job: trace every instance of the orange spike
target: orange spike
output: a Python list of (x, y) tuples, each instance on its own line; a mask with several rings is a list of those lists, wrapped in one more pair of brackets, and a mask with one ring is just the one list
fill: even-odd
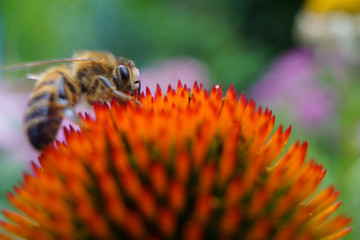
[(28, 237), (26, 233), (23, 230), (22, 232), (22, 228), (18, 226), (2, 221), (0, 221), (0, 224), (2, 228), (8, 231), (13, 233), (17, 233), (20, 237)]
[(228, 89), (228, 92), (230, 92), (234, 93), (234, 87), (233, 83), (231, 83)]
[(266, 182), (266, 188), (269, 193), (269, 194), (273, 193), (277, 190), (281, 188), (285, 184), (286, 184), (285, 182), (281, 182), (284, 171), (284, 168), (280, 167), (277, 167), (277, 168), (270, 171), (269, 174), (268, 180)]
[(283, 166), (286, 170), (283, 176), (282, 175), (283, 182), (287, 182), (291, 180), (290, 179), (294, 178), (295, 175), (299, 170), (303, 164), (304, 163), (307, 151), (307, 144), (306, 142), (299, 146), (299, 142), (292, 146), (292, 147), (282, 159), (277, 162), (276, 166), (279, 166), (279, 164), (283, 164), (285, 166)]
[[(40, 173), (43, 172), (43, 169), (34, 162), (31, 162), (31, 167), (33, 171), (33, 175), (34, 177), (39, 176)], [(25, 183), (29, 180), (26, 179), (33, 176), (31, 175), (26, 173), (25, 172), (23, 176)]]
[(142, 212), (147, 219), (153, 219), (155, 216), (157, 209), (155, 199), (152, 193), (149, 189), (147, 189), (142, 192), (137, 200), (138, 202), (139, 207)]
[(331, 219), (321, 226), (320, 227), (320, 228), (316, 230), (316, 234), (317, 234), (322, 237), (326, 237), (335, 233), (339, 229), (341, 229), (350, 224), (351, 220), (351, 218), (345, 217), (343, 215), (339, 215)]
[(347, 227), (349, 228), (344, 228), (343, 230), (339, 231), (324, 238), (321, 239), (325, 240), (333, 240), (340, 239), (346, 235), (351, 231), (352, 231), (352, 227)]
[(106, 211), (110, 218), (111, 219), (117, 223), (119, 224), (123, 224), (126, 220), (127, 212), (125, 204), (122, 201), (119, 197), (115, 196), (108, 196), (106, 200), (105, 201), (105, 205)]
[(130, 212), (127, 217), (126, 221), (125, 222), (125, 228), (128, 233), (131, 237), (131, 238), (138, 239), (142, 239), (145, 234), (145, 228), (143, 222), (142, 222), (140, 217), (134, 212)]
[(38, 231), (37, 233), (36, 228), (34, 231), (11, 224), (1, 221), (0, 220), (0, 224), (2, 228), (19, 236), (26, 239), (43, 239), (45, 240), (52, 239), (49, 235), (44, 233), (45, 232)]
[(177, 178), (181, 183), (185, 184), (189, 176), (190, 172), (190, 162), (189, 157), (186, 152), (180, 151), (175, 162), (176, 166), (175, 169)]
[(283, 149), (287, 142), (290, 135), (291, 130), (291, 126), (284, 132), (282, 132), (282, 125), (280, 125), (280, 126), (274, 135), (273, 135), (265, 146), (263, 156), (265, 165), (269, 165), (274, 161), (275, 161), (278, 156)]
[[(296, 189), (299, 190), (296, 194), (297, 196), (296, 201), (299, 203), (305, 200), (317, 187), (325, 175), (325, 171), (322, 171), (322, 168), (317, 166), (312, 166), (309, 168), (307, 168), (306, 165), (301, 169), (300, 168), (299, 172), (296, 177), (294, 183), (293, 191), (296, 192)], [(308, 169), (307, 171), (304, 169)]]
[(237, 101), (236, 102), (237, 96), (236, 92), (233, 88), (233, 86), (231, 83), (230, 87), (226, 93), (225, 100), (224, 98), (225, 104), (229, 106), (231, 110), (231, 112), (234, 112)]
[(35, 221), (39, 219), (40, 219), (40, 212), (38, 212), (38, 209), (34, 208), (33, 208), (32, 204), (26, 204), (26, 201), (22, 201), (20, 197), (9, 193), (8, 195), (7, 193), (7, 198), (10, 203), (19, 210)]
[(204, 89), (204, 87), (202, 83), (200, 83), (200, 88), (199, 86), (200, 91), (203, 91)]
[(236, 105), (234, 116), (234, 120), (240, 123), (243, 117), (245, 110), (247, 101), (245, 96), (243, 93), (240, 97), (240, 98)]
[(169, 194), (169, 200), (170, 206), (177, 212), (182, 212), (186, 204), (186, 192), (183, 185), (179, 182), (174, 181), (169, 184), (168, 196)]
[(315, 213), (317, 213), (325, 209), (333, 203), (336, 199), (339, 194), (338, 192), (335, 192), (335, 190), (333, 186), (330, 186), (322, 191), (309, 201), (306, 205), (309, 209), (310, 209)]
[[(302, 235), (301, 234), (297, 234), (297, 238), (294, 237), (296, 233), (296, 229), (294, 225), (290, 224), (288, 224), (284, 226), (281, 231), (278, 231), (274, 237), (275, 240), (281, 240), (296, 239), (301, 239)], [(303, 238), (306, 239), (308, 238)]]
[(163, 196), (165, 193), (167, 186), (167, 175), (165, 170), (162, 165), (158, 164), (153, 164), (150, 168), (150, 180), (154, 189), (159, 196)]
[(163, 208), (159, 210), (158, 221), (158, 225), (157, 225), (160, 229), (160, 230), (166, 237), (171, 238), (174, 236), (176, 230), (176, 226), (175, 217), (173, 213), (170, 209), (166, 208)]
[(196, 82), (195, 80), (193, 88), (193, 92), (199, 93), (197, 92), (199, 92), (199, 88), (197, 80)]
[(139, 92), (138, 91), (134, 91), (134, 99), (138, 99), (139, 97)]
[(202, 239), (203, 233), (203, 226), (198, 223), (194, 221), (190, 221), (186, 223), (183, 233), (183, 239), (190, 240), (197, 240)]
[(266, 239), (268, 235), (269, 237), (269, 233), (271, 230), (271, 224), (265, 219), (257, 219), (257, 220), (253, 226), (249, 230), (246, 238), (249, 239)]
[[(0, 233), (0, 239), (5, 240), (14, 240), (16, 239), (9, 236), (3, 235), (5, 234)], [(0, 225), (1, 227), (2, 223), (5, 223), (1, 221), (0, 220)]]
[(128, 171), (122, 174), (122, 185), (127, 194), (133, 199), (139, 198), (138, 197), (142, 190), (142, 186), (139, 178), (136, 173), (132, 170), (129, 169)]
[(249, 165), (247, 169), (244, 173), (243, 176), (243, 180), (244, 192), (248, 192), (248, 191), (252, 190), (256, 180), (257, 180), (259, 175), (262, 170), (262, 158), (260, 157), (257, 158), (252, 160), (251, 164)]
[(204, 93), (204, 99), (208, 100), (210, 98), (210, 94), (208, 90), (205, 90)]
[(242, 183), (240, 179), (236, 178), (230, 182), (228, 187), (227, 190), (225, 200), (226, 198), (226, 205), (230, 207), (237, 204), (238, 202), (241, 198), (244, 192), (244, 188)]
[(106, 221), (100, 213), (96, 212), (96, 211), (93, 206), (91, 206), (87, 199), (85, 200), (79, 201), (78, 206), (78, 211), (79, 215), (86, 224), (88, 229), (92, 232), (93, 235), (99, 238), (104, 239), (110, 239), (110, 232), (109, 227), (106, 222)]
[(206, 194), (200, 194), (197, 198), (196, 200), (195, 207), (194, 211), (195, 219), (199, 221), (200, 223), (205, 224), (209, 218), (212, 212), (213, 208), (212, 203), (212, 199), (210, 195)]
[(272, 213), (273, 217), (278, 219), (282, 217), (284, 217), (285, 213), (286, 215), (290, 209), (296, 206), (296, 203), (294, 203), (294, 197), (295, 199), (294, 193), (293, 191), (289, 191), (280, 198), (277, 203), (273, 212)]
[(222, 233), (226, 235), (230, 235), (236, 231), (241, 224), (240, 223), (242, 218), (242, 214), (241, 213), (237, 208), (233, 207), (234, 208), (228, 208), (222, 217), (220, 223), (220, 228)]
[(151, 92), (149, 88), (147, 86), (146, 88), (146, 97), (151, 96)]
[(19, 214), (16, 213), (8, 210), (6, 210), (5, 209), (1, 211), (2, 213), (5, 217), (13, 222), (17, 223), (20, 227), (27, 227), (31, 228), (36, 226), (36, 224), (28, 219)]
[(250, 216), (255, 218), (256, 216), (260, 214), (262, 210), (266, 207), (266, 203), (268, 203), (270, 197), (266, 190), (265, 189), (261, 189), (253, 194), (252, 200), (248, 207), (248, 213)]
[(171, 94), (173, 90), (170, 84), (169, 85), (167, 90), (167, 94), (165, 95), (170, 95)]
[(208, 166), (204, 166), (200, 171), (199, 182), (199, 192), (202, 193), (210, 192), (213, 186), (216, 172), (215, 168), (211, 165), (206, 165)]
[(236, 162), (236, 158), (237, 144), (235, 139), (238, 137), (237, 131), (234, 130), (234, 131), (229, 138), (229, 140), (224, 143), (223, 151), (221, 156), (220, 159), (218, 170), (218, 180), (220, 184), (224, 184), (234, 173)]
[(256, 134), (254, 134), (251, 144), (248, 151), (249, 152), (248, 154), (250, 159), (255, 157), (262, 152), (264, 146), (272, 130), (274, 125), (273, 122), (269, 121), (265, 121), (259, 125), (259, 128)]
[(163, 96), (162, 91), (159, 84), (157, 84), (157, 86), (155, 94), (155, 98), (156, 100), (160, 99), (163, 100)]
[(154, 103), (154, 99), (151, 94), (150, 90), (147, 86), (146, 91), (146, 97), (144, 98), (143, 105), (147, 110), (151, 110), (153, 107)]
[(182, 84), (180, 80), (178, 80), (177, 89), (177, 94), (179, 94), (183, 89), (183, 88)]
[(210, 94), (210, 101), (215, 102), (219, 99), (220, 96), (221, 98), (221, 88), (220, 86), (216, 86), (214, 85)]
[(323, 211), (314, 216), (311, 220), (311, 224), (314, 226), (319, 226), (334, 212), (338, 209), (341, 204), (341, 201), (338, 201), (338, 202), (332, 205)]

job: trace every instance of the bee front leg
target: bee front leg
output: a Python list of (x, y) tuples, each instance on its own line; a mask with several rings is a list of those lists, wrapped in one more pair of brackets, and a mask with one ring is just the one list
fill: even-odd
[(138, 88), (136, 89), (138, 93), (138, 99), (140, 99), (141, 95), (141, 82), (142, 81), (138, 80), (133, 83), (138, 84)]
[(112, 91), (115, 95), (127, 100), (133, 101), (134, 102), (138, 105), (141, 105), (141, 103), (137, 100), (132, 97), (127, 95), (124, 93), (117, 90), (116, 91), (116, 87), (106, 78), (100, 75), (98, 77), (106, 87)]

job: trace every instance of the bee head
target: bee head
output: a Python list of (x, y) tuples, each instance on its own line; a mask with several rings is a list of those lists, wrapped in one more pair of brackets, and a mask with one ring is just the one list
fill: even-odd
[(135, 64), (131, 61), (124, 58), (120, 58), (118, 61), (118, 64), (114, 70), (113, 76), (115, 84), (118, 90), (134, 92), (134, 90), (136, 90), (139, 88), (135, 85), (140, 82), (138, 80), (139, 75), (139, 71), (135, 66)]

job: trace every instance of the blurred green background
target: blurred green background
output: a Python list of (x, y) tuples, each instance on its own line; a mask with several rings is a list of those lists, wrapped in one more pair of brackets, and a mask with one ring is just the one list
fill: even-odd
[[(244, 89), (265, 70), (267, 63), (275, 56), (283, 50), (291, 46), (291, 30), (294, 15), (302, 1), (280, 1), (270, 4), (265, 1), (176, 1), (104, 1), (100, 3), (93, 0), (75, 1), (2, 1), (1, 12), (3, 51), (4, 65), (29, 61), (68, 57), (75, 51), (83, 49), (105, 49), (117, 54), (136, 60), (137, 64), (141, 66), (151, 63), (155, 60), (178, 56), (191, 56), (204, 62), (209, 68), (213, 81), (221, 81), (226, 87), (232, 82), (240, 89)], [(270, 17), (274, 21), (267, 21)]]
[[(203, 64), (208, 72), (211, 84), (221, 83), (225, 90), (232, 83), (239, 93), (243, 91), (274, 111), (277, 124), (294, 125), (290, 143), (298, 139), (309, 142), (308, 158), (314, 157), (329, 170), (322, 186), (333, 184), (342, 192), (339, 198), (344, 201), (340, 210), (353, 217), (354, 231), (344, 239), (358, 239), (360, 235), (358, 219), (360, 215), (360, 158), (360, 97), (359, 65), (357, 60), (333, 54), (333, 48), (322, 49), (319, 56), (316, 46), (308, 46), (306, 55), (300, 53), (302, 61), (311, 61), (306, 66), (306, 70), (288, 67), (284, 61), (297, 61), (296, 49), (303, 49), (293, 37), (296, 17), (304, 2), (299, 0), (288, 1), (282, 0), (234, 0), (214, 1), (162, 0), (152, 1), (138, 0), (128, 1), (106, 0), (102, 1), (88, 0), (56, 0), (52, 1), (40, 0), (29, 1), (23, 0), (10, 1), (0, 0), (0, 63), (7, 65), (39, 60), (70, 57), (74, 51), (85, 49), (103, 49), (134, 60), (141, 70), (151, 68), (153, 62), (186, 57), (194, 59)], [(276, 94), (276, 102), (273, 96), (268, 98), (256, 88), (262, 88), (261, 81), (266, 81), (267, 74), (273, 67), (282, 69), (279, 76), (273, 76), (274, 80), (301, 74), (311, 68), (317, 87), (327, 92), (330, 100), (322, 99), (326, 103), (331, 103), (330, 110), (326, 112), (325, 117), (310, 126), (295, 116), (300, 111), (296, 107), (308, 99), (307, 92), (317, 95), (317, 90), (311, 87), (296, 99), (296, 105), (286, 104), (292, 95), (291, 91), (297, 92), (297, 82), (288, 90), (277, 93), (271, 86), (289, 84), (280, 81), (263, 88)], [(12, 190), (12, 186), (21, 180), (21, 172), (29, 167), (29, 159), (18, 159), (7, 149), (0, 149), (0, 207), (9, 207), (5, 199), (5, 193)], [(22, 81), (24, 71), (12, 73), (3, 73), (0, 84), (31, 85)], [(328, 60), (329, 55), (335, 55), (334, 62), (322, 64), (321, 57)], [(293, 58), (280, 58), (290, 51), (296, 52)], [(5, 92), (0, 92), (0, 100), (4, 101)], [(0, 138), (11, 137), (0, 132)], [(321, 103), (315, 112), (322, 112)], [(177, 79), (169, 79), (169, 82), (177, 82)], [(20, 126), (15, 128), (23, 134)], [(306, 104), (314, 106), (315, 101)], [(339, 70), (334, 69), (334, 65), (339, 66)], [(278, 59), (283, 62), (276, 65)], [(10, 99), (6, 104), (12, 104)]]

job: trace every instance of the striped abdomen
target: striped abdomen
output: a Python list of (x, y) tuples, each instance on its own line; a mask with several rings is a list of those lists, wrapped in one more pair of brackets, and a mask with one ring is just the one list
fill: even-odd
[(57, 72), (52, 72), (47, 74), (40, 80), (32, 94), (25, 114), (25, 126), (27, 134), (31, 144), (37, 149), (41, 150), (47, 145), (51, 143), (55, 138), (60, 126), (63, 116), (60, 108), (57, 103), (58, 87), (60, 79), (64, 76)]

